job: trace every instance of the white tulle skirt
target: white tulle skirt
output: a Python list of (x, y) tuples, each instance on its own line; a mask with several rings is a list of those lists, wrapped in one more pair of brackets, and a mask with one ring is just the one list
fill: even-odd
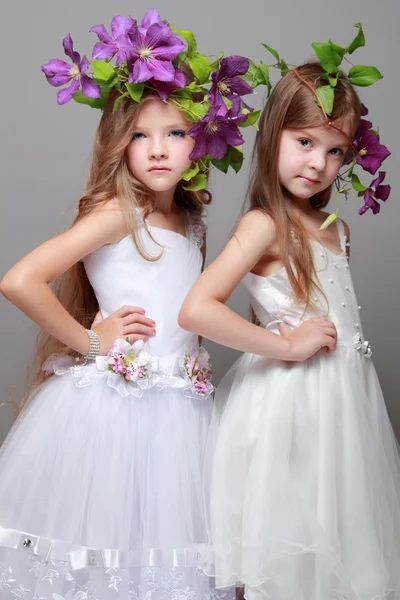
[[(48, 380), (30, 402), (14, 425), (0, 452), (0, 596), (1, 600), (154, 600), (189, 600), (216, 597), (213, 582), (202, 570), (204, 549), (207, 540), (203, 490), (203, 463), (212, 405), (212, 398), (186, 397), (183, 390), (169, 387), (148, 389), (140, 398), (133, 395), (124, 397), (107, 385), (105, 375), (79, 387), (68, 373)], [(228, 597), (230, 592), (219, 592), (217, 597)]]
[(400, 596), (400, 463), (397, 445), (388, 417), (378, 380), (372, 362), (350, 348), (338, 348), (332, 356), (321, 352), (305, 363), (285, 363), (247, 354), (243, 355), (221, 383), (217, 391), (208, 455), (212, 471), (211, 494), (211, 538), (214, 551), (217, 587), (243, 582), (247, 600), (398, 600)]

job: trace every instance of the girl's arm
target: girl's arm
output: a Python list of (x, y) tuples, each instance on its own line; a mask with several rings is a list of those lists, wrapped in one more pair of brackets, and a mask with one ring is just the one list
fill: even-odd
[(273, 246), (276, 242), (275, 227), (271, 219), (259, 211), (251, 211), (242, 218), (235, 233), (221, 254), (201, 275), (189, 293), (182, 307), (179, 317), (180, 326), (217, 342), (235, 349), (284, 360), (304, 360), (325, 346), (332, 352), (336, 343), (336, 332), (334, 326), (323, 318), (309, 320), (291, 332), (288, 327), (281, 327), (281, 335), (275, 334), (246, 320), (228, 308), (225, 303), (241, 280)]
[[(56, 297), (48, 284), (56, 279), (84, 257), (105, 244), (118, 242), (127, 234), (123, 217), (115, 202), (111, 201), (103, 207), (85, 216), (67, 231), (39, 246), (17, 263), (5, 276), (1, 282), (0, 289), (4, 296), (19, 308), (40, 327), (69, 347), (84, 355), (89, 349), (89, 339), (84, 327), (71, 316)], [(134, 313), (144, 314), (144, 310), (134, 307), (124, 307), (96, 326), (96, 330), (100, 337), (100, 352), (105, 355), (116, 338), (127, 335), (132, 328)], [(137, 318), (146, 326), (150, 320), (137, 314)]]

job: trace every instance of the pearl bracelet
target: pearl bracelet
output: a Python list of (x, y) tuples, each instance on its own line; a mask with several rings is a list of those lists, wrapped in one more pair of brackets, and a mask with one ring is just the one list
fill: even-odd
[(95, 360), (98, 355), (99, 357), (100, 351), (100, 339), (98, 335), (95, 331), (86, 329), (86, 331), (88, 335), (90, 344), (89, 349), (89, 350), (85, 356), (84, 355), (85, 360)]

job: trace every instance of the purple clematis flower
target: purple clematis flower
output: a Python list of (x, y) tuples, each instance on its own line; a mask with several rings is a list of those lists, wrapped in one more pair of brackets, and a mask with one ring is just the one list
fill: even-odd
[(379, 139), (377, 135), (369, 130), (372, 128), (372, 123), (364, 119), (361, 119), (357, 133), (353, 143), (356, 150), (356, 161), (363, 169), (374, 175), (380, 167), (382, 163), (391, 153), (385, 146), (379, 143)]
[(239, 129), (234, 119), (217, 114), (216, 110), (212, 108), (207, 115), (195, 124), (188, 132), (191, 137), (195, 139), (196, 143), (194, 148), (189, 157), (191, 160), (195, 160), (208, 154), (218, 160), (223, 158), (227, 151), (228, 145), (237, 146), (242, 145), (244, 141)]
[(151, 79), (164, 82), (173, 82), (176, 76), (175, 69), (172, 62), (185, 47), (182, 41), (173, 35), (168, 25), (164, 23), (153, 23), (147, 30), (144, 36), (136, 26), (128, 32), (128, 36), (132, 44), (132, 53), (128, 60), (129, 83), (138, 83), (147, 81)]
[(175, 69), (175, 76), (172, 82), (165, 82), (153, 80), (149, 81), (155, 88), (160, 96), (164, 101), (168, 99), (172, 92), (178, 88), (184, 88), (186, 85), (186, 78), (183, 72), (178, 69)]
[(130, 54), (132, 49), (132, 45), (127, 35), (129, 30), (137, 25), (136, 21), (129, 17), (119, 16), (114, 16), (111, 22), (111, 35), (108, 34), (104, 25), (97, 25), (91, 28), (89, 32), (95, 32), (98, 36), (100, 41), (95, 44), (92, 55), (95, 60), (104, 60), (109, 59), (117, 55), (116, 60), (116, 65), (119, 66), (123, 64)]
[(82, 87), (82, 94), (87, 97), (92, 98), (100, 98), (101, 92), (100, 88), (90, 77), (85, 74), (89, 68), (90, 64), (86, 57), (80, 58), (80, 53), (73, 51), (73, 43), (70, 33), (63, 40), (64, 53), (73, 61), (73, 66), (60, 59), (53, 59), (41, 66), (41, 68), (50, 84), (55, 87), (58, 87), (72, 81), (70, 86), (59, 91), (57, 95), (57, 101), (59, 105), (63, 105), (72, 99), (73, 95)]
[(385, 178), (386, 172), (380, 171), (376, 180), (375, 178), (365, 192), (364, 196), (364, 200), (365, 204), (359, 210), (360, 215), (364, 214), (367, 210), (371, 209), (374, 215), (380, 213), (380, 206), (377, 200), (386, 201), (389, 196), (391, 189), (391, 185), (380, 185)]
[(230, 56), (221, 60), (220, 67), (217, 72), (212, 73), (211, 78), (213, 82), (208, 95), (208, 99), (211, 105), (216, 108), (218, 115), (226, 115), (228, 109), (223, 101), (223, 97), (230, 99), (233, 103), (232, 109), (235, 114), (239, 114), (241, 103), (241, 96), (253, 93), (253, 90), (249, 84), (238, 76), (243, 75), (249, 70), (249, 59), (238, 56)]
[(138, 27), (139, 31), (142, 35), (146, 35), (147, 31), (152, 24), (157, 23), (162, 24), (163, 22), (157, 10), (155, 9), (149, 9), (143, 17), (141, 25)]

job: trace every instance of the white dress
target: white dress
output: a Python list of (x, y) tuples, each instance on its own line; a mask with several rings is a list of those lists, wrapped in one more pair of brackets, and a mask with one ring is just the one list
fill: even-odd
[[(211, 490), (211, 533), (214, 550), (217, 586), (227, 586), (239, 581), (245, 583), (247, 600), (398, 600), (400, 596), (400, 466), (397, 444), (388, 417), (376, 373), (370, 357), (371, 349), (363, 334), (346, 254), (343, 222), (338, 223), (342, 252), (338, 256), (316, 242), (312, 242), (318, 278), (325, 296), (316, 293), (314, 301), (336, 326), (338, 334), (338, 348), (330, 355), (323, 350), (303, 363), (284, 362), (246, 353), (239, 359), (217, 389), (213, 422), (214, 454)], [(294, 327), (316, 314), (309, 311), (303, 316), (302, 306), (293, 307), (293, 295), (286, 271), (282, 270), (266, 278), (250, 273), (244, 279), (255, 312), (262, 325), (277, 333), (277, 321), (285, 321)]]
[[(149, 351), (159, 359), (157, 372), (143, 385), (127, 385), (119, 375), (98, 369), (95, 363), (84, 367), (67, 365), (63, 360), (51, 360), (48, 366), (56, 372), (36, 393), (12, 428), (0, 452), (0, 599), (7, 600), (198, 600), (214, 597), (213, 583), (200, 568), (206, 540), (202, 472), (205, 446), (211, 413), (212, 399), (192, 392), (187, 381), (180, 375), (179, 360), (184, 352), (198, 345), (196, 336), (179, 328), (177, 318), (182, 302), (201, 271), (202, 257), (201, 250), (205, 229), (202, 218), (187, 215), (187, 236), (149, 226), (150, 233), (164, 248), (161, 260), (146, 262), (135, 249), (130, 236), (117, 243), (104, 246), (85, 258), (84, 264), (104, 317), (126, 304), (141, 306), (156, 323), (158, 334), (149, 342)], [(156, 256), (161, 248), (152, 242), (141, 223), (140, 233), (148, 251)]]

